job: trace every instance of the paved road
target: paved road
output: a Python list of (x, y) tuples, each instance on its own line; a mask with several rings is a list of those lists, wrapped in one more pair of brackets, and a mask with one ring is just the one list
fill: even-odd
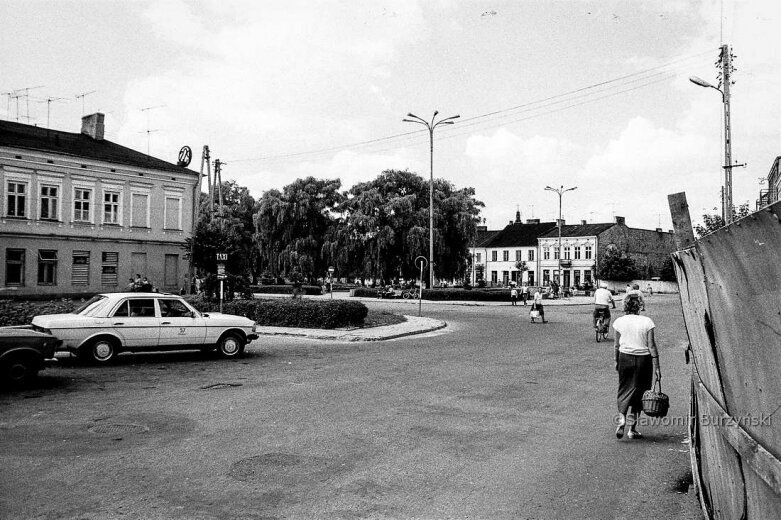
[[(426, 518), (527, 519), (588, 518), (667, 519), (700, 518), (695, 497), (685, 491), (690, 478), (685, 423), (644, 426), (644, 441), (617, 441), (613, 434), (616, 378), (612, 366), (612, 345), (593, 342), (587, 306), (546, 308), (551, 324), (531, 324), (522, 308), (507, 306), (468, 307), (427, 304), (423, 312), (449, 324), (437, 332), (378, 342), (340, 342), (287, 337), (263, 337), (242, 360), (224, 361), (192, 353), (122, 356), (117, 367), (97, 368), (64, 364), (43, 371), (39, 388), (0, 395), (0, 518), (95, 519)], [(648, 314), (657, 321), (666, 394), (671, 394), (673, 418), (686, 419), (689, 380), (680, 345), (685, 337), (676, 296), (659, 296), (648, 303)], [(409, 309), (402, 303), (369, 302), (370, 306)]]

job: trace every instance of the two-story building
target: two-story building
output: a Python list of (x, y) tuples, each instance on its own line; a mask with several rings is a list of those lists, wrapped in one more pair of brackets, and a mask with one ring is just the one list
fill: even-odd
[(595, 281), (597, 271), (608, 249), (613, 248), (625, 253), (634, 261), (640, 277), (646, 279), (659, 275), (671, 253), (676, 250), (672, 231), (638, 229), (626, 226), (624, 217), (616, 216), (615, 222), (587, 224), (585, 220), (575, 225), (566, 225), (563, 221), (561, 227), (561, 281), (558, 276), (559, 262), (559, 228), (555, 227), (539, 238), (539, 245), (541, 258), (540, 265), (543, 285), (555, 280), (565, 287), (574, 286)]
[[(541, 223), (539, 219), (528, 219), (525, 223), (520, 220), (520, 213), (516, 213), (516, 220), (511, 222), (502, 230), (490, 232), (486, 230), (482, 239), (471, 252), (476, 263), (483, 266), (485, 278), (488, 284), (494, 286), (498, 285), (507, 286), (510, 282), (534, 284), (539, 283), (539, 271), (538, 238), (556, 226), (554, 222)], [(519, 262), (523, 262), (521, 266), (526, 269), (519, 269)]]
[(775, 203), (779, 200), (779, 194), (781, 191), (781, 175), (779, 171), (779, 167), (781, 164), (781, 155), (775, 159), (767, 176), (767, 187), (761, 190), (756, 203), (756, 209)]
[(74, 295), (123, 290), (135, 274), (148, 277), (160, 290), (175, 291), (185, 285), (188, 272), (185, 244), (193, 229), (194, 205), (199, 187), (199, 173), (104, 140), (104, 114), (97, 113), (82, 118), (82, 133), (71, 133), (0, 120), (0, 257), (5, 265), (0, 270), (0, 296)]

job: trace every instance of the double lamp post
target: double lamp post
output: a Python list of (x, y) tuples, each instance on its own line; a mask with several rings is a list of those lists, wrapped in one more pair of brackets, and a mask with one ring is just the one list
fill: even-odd
[(434, 234), (433, 230), (434, 224), (433, 199), (433, 142), (434, 130), (441, 125), (449, 125), (454, 123), (454, 120), (460, 117), (460, 114), (435, 121), (439, 111), (435, 111), (430, 122), (423, 119), (411, 113), (407, 113), (407, 118), (403, 119), (403, 122), (407, 122), (419, 124), (426, 126), (429, 132), (430, 142), (430, 175), (429, 198), (429, 287), (433, 287), (434, 283), (434, 258), (433, 254), (434, 248)]
[(558, 255), (557, 253), (558, 261), (558, 284), (563, 287), (562, 271), (561, 267), (562, 253), (562, 197), (563, 193), (577, 189), (578, 186), (564, 189), (563, 185), (558, 188), (553, 188), (549, 186), (544, 187), (546, 191), (552, 191), (558, 194), (559, 200), (559, 215), (557, 224), (558, 232)]

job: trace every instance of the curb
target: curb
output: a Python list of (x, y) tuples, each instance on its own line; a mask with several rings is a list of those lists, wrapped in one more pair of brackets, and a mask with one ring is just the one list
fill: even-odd
[(303, 337), (321, 340), (332, 340), (349, 342), (366, 341), (382, 341), (435, 331), (446, 327), (448, 323), (437, 319), (405, 315), (408, 321), (394, 325), (388, 325), (367, 329), (356, 329), (348, 331), (341, 330), (327, 331), (320, 329), (309, 329), (278, 327), (257, 327), (257, 333), (262, 336), (280, 336)]

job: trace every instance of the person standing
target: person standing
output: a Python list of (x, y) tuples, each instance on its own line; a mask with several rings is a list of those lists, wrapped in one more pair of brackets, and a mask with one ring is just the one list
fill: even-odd
[(661, 372), (654, 332), (655, 324), (649, 317), (639, 315), (640, 303), (637, 297), (629, 297), (624, 300), (624, 315), (616, 319), (613, 325), (615, 333), (614, 341), (615, 353), (615, 368), (618, 374), (617, 406), (619, 415), (618, 424), (615, 433), (617, 438), (622, 438), (628, 426), (627, 437), (631, 439), (642, 438), (642, 434), (636, 430), (636, 426), (642, 406), (642, 394), (653, 387), (654, 380), (661, 380)]
[(625, 299), (632, 297), (638, 298), (640, 302), (640, 310), (645, 312), (645, 305), (642, 291), (640, 291), (639, 284), (635, 283), (632, 287), (632, 289), (627, 292), (625, 296)]
[(549, 323), (545, 318), (544, 309), (542, 303), (543, 298), (541, 290), (537, 289), (533, 296), (533, 303), (530, 311), (535, 311), (535, 310), (539, 312), (539, 316), (543, 323)]
[(511, 301), (511, 305), (513, 306), (517, 306), (518, 292), (517, 286), (513, 285), (512, 285), (510, 293)]
[(527, 283), (524, 283), (521, 289), (521, 299), (523, 303), (524, 306), (526, 306), (529, 295), (529, 288)]

